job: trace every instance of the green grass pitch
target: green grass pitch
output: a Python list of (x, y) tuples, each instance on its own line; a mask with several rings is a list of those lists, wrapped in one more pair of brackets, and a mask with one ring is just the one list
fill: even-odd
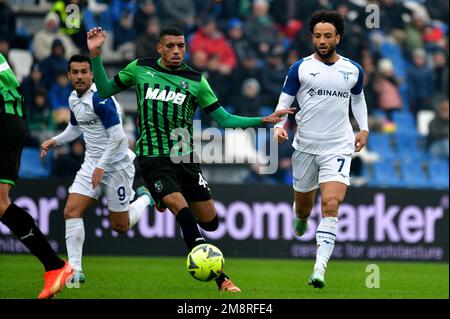
[[(180, 257), (119, 257), (85, 256), (83, 260), (86, 282), (79, 288), (64, 289), (56, 298), (61, 299), (74, 299), (79, 298), (100, 299), (104, 298), (139, 299), (270, 299), (397, 299), (409, 298), (444, 299), (449, 298), (449, 269), (447, 263), (429, 263), (361, 261), (330, 261), (326, 276), (326, 287), (322, 289), (315, 289), (308, 285), (307, 281), (313, 266), (313, 260), (286, 260), (226, 258), (225, 271), (242, 290), (240, 294), (219, 293), (214, 282), (205, 283), (197, 281), (188, 274), (185, 267), (185, 259)], [(43, 285), (43, 268), (36, 258), (30, 255), (0, 255), (0, 298), (36, 298)], [(380, 288), (366, 288), (366, 278), (371, 274), (365, 270), (368, 264), (377, 264), (380, 271)]]

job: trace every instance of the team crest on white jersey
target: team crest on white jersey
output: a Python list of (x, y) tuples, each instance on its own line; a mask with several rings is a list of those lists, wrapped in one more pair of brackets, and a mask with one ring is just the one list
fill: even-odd
[(349, 75), (353, 74), (353, 72), (349, 72), (340, 70), (339, 72), (343, 75), (344, 80), (348, 81), (347, 80), (349, 79)]

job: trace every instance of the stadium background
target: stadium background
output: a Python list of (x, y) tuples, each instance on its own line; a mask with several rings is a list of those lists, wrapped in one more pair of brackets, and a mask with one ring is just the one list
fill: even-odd
[[(313, 53), (307, 23), (310, 13), (318, 9), (336, 9), (345, 16), (346, 31), (337, 52), (360, 63), (365, 71), (364, 89), (368, 106), (370, 133), (367, 148), (352, 159), (352, 185), (340, 210), (339, 233), (333, 259), (346, 259), (448, 262), (448, 2), (443, 0), (423, 1), (364, 1), (227, 0), (223, 1), (197, 0), (134, 1), (130, 0), (53, 1), (45, 0), (0, 0), (0, 49), (22, 82), (27, 108), (29, 133), (23, 155), (18, 186), (11, 192), (15, 202), (29, 211), (59, 254), (65, 255), (63, 210), (69, 186), (83, 159), (84, 146), (80, 140), (58, 149), (44, 163), (39, 160), (39, 146), (42, 141), (64, 129), (68, 119), (67, 97), (72, 89), (65, 78), (68, 57), (75, 52), (86, 52), (84, 32), (97, 24), (106, 29), (108, 40), (102, 56), (110, 77), (137, 56), (156, 56), (154, 48), (160, 28), (175, 24), (184, 30), (188, 42), (187, 63), (205, 74), (223, 105), (233, 113), (250, 116), (266, 115), (274, 109), (288, 67), (301, 57)], [(314, 226), (302, 239), (295, 239), (291, 229), (292, 203), (290, 160), (292, 149), (289, 141), (279, 148), (279, 169), (275, 175), (259, 175), (254, 164), (203, 164), (203, 171), (212, 189), (220, 221), (219, 231), (205, 235), (222, 249), (226, 257), (284, 258), (313, 260), (315, 254)], [(184, 256), (186, 252), (172, 215), (149, 211), (134, 229), (121, 236), (110, 230), (103, 200), (86, 214), (86, 240), (84, 248), (86, 255)], [(134, 91), (129, 90), (116, 96), (125, 112), (124, 125), (132, 146), (136, 137), (136, 109)], [(0, 224), (0, 254), (23, 253), (26, 249)], [(236, 136), (234, 155), (256, 157), (261, 145), (253, 145), (246, 133)], [(66, 21), (65, 7), (69, 2), (81, 6), (81, 29), (67, 29), (62, 22)], [(380, 10), (380, 28), (368, 29), (365, 24), (370, 12), (366, 12), (367, 4), (376, 4)], [(203, 128), (217, 125), (198, 111), (194, 117), (201, 120)], [(318, 220), (319, 197), (313, 213), (312, 225)], [(289, 121), (290, 138), (294, 135), (295, 122)], [(136, 185), (143, 183), (137, 167)]]

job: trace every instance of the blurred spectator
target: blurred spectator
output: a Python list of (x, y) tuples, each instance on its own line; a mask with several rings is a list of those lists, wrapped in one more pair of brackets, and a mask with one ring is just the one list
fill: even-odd
[(237, 63), (240, 64), (243, 59), (249, 55), (256, 56), (256, 51), (250, 44), (246, 38), (244, 38), (243, 25), (241, 21), (237, 18), (233, 18), (228, 21), (227, 26), (227, 33), (229, 40), (229, 42), (235, 54), (237, 59)]
[(448, 25), (449, 23), (449, 1), (447, 0), (427, 0), (423, 2), (425, 6), (432, 19), (439, 20), (443, 22)]
[(268, 0), (254, 0), (252, 6), (252, 15), (248, 17), (245, 23), (245, 37), (257, 51), (261, 58), (269, 53), (270, 48), (281, 42), (281, 38), (273, 21), (272, 17), (268, 14), (270, 6)]
[(139, 35), (136, 41), (136, 57), (160, 57), (157, 51), (156, 46), (159, 40), (160, 26), (159, 18), (155, 17), (148, 20), (145, 29), (145, 33)]
[(402, 108), (402, 102), (401, 97), (399, 91), (399, 82), (395, 75), (393, 63), (388, 59), (380, 59), (378, 65), (378, 73), (377, 77), (375, 81), (375, 92), (377, 93), (377, 97), (378, 101), (377, 106), (381, 109), (385, 111), (389, 120), (392, 120), (392, 113), (394, 110), (398, 110)]
[(60, 39), (55, 39), (52, 44), (51, 50), (51, 54), (40, 63), (40, 70), (42, 71), (44, 83), (47, 91), (51, 90), (51, 86), (55, 83), (57, 74), (67, 72), (68, 68), (68, 61), (65, 57), (65, 49), (63, 44)]
[(80, 52), (73, 42), (71, 38), (62, 32), (59, 28), (60, 23), (58, 15), (54, 12), (49, 12), (46, 16), (44, 20), (44, 28), (40, 30), (34, 35), (31, 46), (33, 51), (34, 57), (39, 61), (40, 61), (49, 56), (51, 52), (52, 43), (53, 43), (55, 39), (59, 39), (63, 43), (65, 50), (65, 58), (69, 59), (72, 55)]
[(160, 26), (160, 22), (157, 13), (157, 9), (153, 0), (142, 0), (139, 4), (137, 11), (134, 18), (134, 27), (139, 34), (143, 34), (147, 28), (149, 20), (157, 21)]
[(56, 81), (52, 86), (49, 95), (50, 104), (54, 119), (57, 129), (64, 129), (68, 123), (70, 118), (70, 111), (68, 101), (68, 99), (72, 90), (72, 87), (67, 77), (66, 71), (61, 73), (57, 74)]
[(112, 24), (113, 26), (110, 8), (106, 3), (111, 1), (109, 0), (95, 0), (97, 1), (88, 0), (88, 3), (86, 7), (84, 7), (83, 14), (83, 24), (86, 30), (89, 30), (100, 25), (104, 31), (110, 32), (112, 29)]
[(413, 65), (408, 70), (407, 74), (409, 94), (409, 99), (411, 111), (412, 111), (417, 115), (418, 111), (425, 109), (431, 109), (431, 106), (433, 94), (433, 78), (431, 69), (427, 66), (426, 59), (426, 52), (422, 49), (415, 49), (413, 52)]
[(429, 149), (432, 156), (449, 158), (449, 100), (447, 99), (441, 101), (438, 105), (436, 112), (435, 118), (429, 123), (429, 136), (428, 134)]
[(218, 58), (219, 65), (218, 66), (218, 71), (222, 74), (228, 75), (237, 65), (236, 57), (231, 46), (229, 44), (222, 33), (218, 29), (215, 21), (209, 18), (208, 18), (203, 26), (196, 32), (194, 34), (189, 44), (190, 52), (193, 53), (200, 50), (205, 52), (208, 56), (208, 60), (214, 56)]
[(0, 53), (2, 53), (6, 59), (7, 61), (8, 59), (10, 47), (9, 41), (5, 35), (0, 34)]
[(291, 45), (291, 48), (297, 52), (298, 52), (299, 56), (303, 57), (311, 54), (315, 51), (314, 50), (312, 43), (312, 37), (307, 25), (303, 25), (298, 31), (295, 35)]
[(163, 27), (173, 26), (178, 27), (183, 30), (185, 34), (189, 34), (193, 29), (195, 25), (196, 9), (194, 0), (164, 0), (159, 3), (160, 7), (161, 17), (164, 17), (163, 22), (162, 20)]
[(80, 168), (82, 164), (84, 159), (85, 148), (84, 141), (79, 138), (70, 143), (70, 149), (68, 154), (64, 154), (60, 155), (53, 160), (53, 164), (52, 175), (60, 178), (69, 177), (75, 176), (77, 172)]
[(412, 13), (412, 11), (406, 7), (402, 1), (394, 0), (381, 0), (380, 23), (385, 33), (389, 33), (393, 35), (396, 39), (398, 43), (402, 43), (405, 37), (405, 28), (406, 24), (403, 16), (410, 16)]
[[(65, 34), (71, 37), (71, 38), (78, 48), (84, 52), (87, 52), (87, 43), (86, 30), (83, 23), (83, 13), (85, 6), (85, 0), (57, 0), (54, 4), (51, 10), (52, 11), (58, 14), (60, 23), (60, 30)], [(79, 10), (79, 14), (74, 14), (76, 11), (73, 10)], [(70, 6), (76, 6), (74, 7), (68, 7)]]
[(243, 81), (241, 91), (239, 95), (237, 95), (234, 101), (234, 105), (236, 110), (236, 114), (243, 116), (259, 116), (259, 112), (261, 105), (262, 100), (260, 94), (261, 90), (261, 86), (257, 79), (253, 78), (249, 78)]
[(201, 50), (196, 50), (198, 51), (193, 52), (190, 57), (190, 64), (194, 70), (195, 70), (202, 73), (207, 71), (208, 63), (208, 56), (206, 52)]
[(41, 143), (48, 138), (52, 137), (55, 131), (55, 127), (52, 116), (51, 111), (47, 102), (46, 92), (42, 90), (38, 89), (34, 93), (32, 97), (29, 102), (28, 101), (29, 106), (27, 110), (27, 129), (29, 135), (27, 139), (27, 146), (40, 147)]
[(13, 11), (9, 5), (6, 0), (0, 0), (0, 35), (3, 35), (10, 44), (13, 40), (15, 36), (16, 32), (16, 17)]
[(232, 93), (235, 94), (235, 92), (240, 92), (241, 88), (241, 85), (245, 79), (250, 78), (259, 78), (260, 69), (260, 65), (256, 56), (256, 54), (249, 54), (243, 58), (240, 62), (240, 67), (235, 69), (231, 76), (230, 87), (230, 92), (234, 92)]
[(361, 54), (364, 48), (369, 46), (367, 45), (368, 40), (363, 28), (363, 26), (355, 22), (349, 18), (350, 14), (349, 3), (343, 2), (337, 6), (336, 11), (344, 18), (344, 22), (345, 36), (341, 37), (339, 45), (339, 50), (340, 54), (346, 57), (357, 61), (361, 61)]
[(372, 57), (368, 51), (365, 51), (362, 56), (361, 65), (364, 71), (363, 89), (364, 91), (368, 112), (369, 116), (374, 112), (372, 111), (378, 107), (377, 94), (375, 90), (374, 91), (375, 86), (376, 72), (374, 62)]
[(417, 10), (412, 14), (412, 18), (410, 22), (405, 29), (406, 35), (405, 37), (404, 48), (406, 52), (412, 52), (414, 49), (423, 48), (424, 44), (423, 43), (422, 35), (428, 22), (428, 18), (427, 13), (421, 10)]
[(136, 13), (138, 8), (137, 4), (138, 0), (111, 0), (111, 2), (110, 9), (113, 26), (118, 23), (122, 16), (124, 12), (130, 13), (133, 17)]
[(135, 42), (137, 34), (133, 24), (133, 17), (132, 13), (128, 11), (124, 11), (119, 21), (115, 24), (113, 28), (114, 32), (114, 38), (113, 49), (119, 51), (124, 59), (130, 61), (135, 57)]
[(434, 87), (435, 97), (442, 97), (449, 98), (449, 73), (448, 60), (445, 52), (441, 51), (437, 51), (433, 56), (433, 69)]
[(29, 76), (25, 77), (22, 82), (21, 85), (24, 97), (24, 104), (26, 109), (29, 110), (31, 109), (34, 103), (34, 97), (36, 92), (39, 91), (46, 93), (45, 84), (43, 80), (43, 76), (38, 63), (34, 63), (31, 68)]
[(262, 88), (263, 105), (272, 106), (276, 106), (280, 93), (282, 87), (288, 71), (288, 67), (284, 63), (283, 56), (284, 58), (284, 50), (282, 46), (277, 46), (271, 49), (266, 59), (266, 65), (264, 66), (265, 72), (261, 72), (260, 77), (261, 84)]
[(444, 32), (441, 27), (434, 25), (430, 23), (425, 28), (423, 35), (424, 47), (427, 51), (428, 52), (432, 52), (438, 49), (443, 49), (448, 45), (447, 42)]

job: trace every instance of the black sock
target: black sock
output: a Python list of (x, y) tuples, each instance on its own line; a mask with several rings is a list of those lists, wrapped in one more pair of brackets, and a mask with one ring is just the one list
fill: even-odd
[(34, 255), (39, 259), (44, 266), (46, 271), (57, 269), (64, 266), (64, 261), (57, 256), (45, 237), (35, 223), (32, 217), (24, 210), (12, 203), (6, 210), (0, 220), (10, 229), (31, 252)]
[(179, 211), (176, 217), (177, 221), (181, 227), (183, 235), (184, 240), (190, 252), (195, 246), (206, 242), (200, 232), (197, 226), (197, 223), (191, 211), (187, 206)]
[(223, 282), (227, 279), (229, 279), (229, 278), (226, 274), (222, 272), (216, 279), (215, 277), (215, 280), (219, 288), (220, 288)]
[(215, 217), (210, 221), (205, 223), (203, 222), (198, 221), (198, 225), (203, 229), (207, 231), (215, 231), (218, 227), (219, 223), (217, 215), (215, 215)]

